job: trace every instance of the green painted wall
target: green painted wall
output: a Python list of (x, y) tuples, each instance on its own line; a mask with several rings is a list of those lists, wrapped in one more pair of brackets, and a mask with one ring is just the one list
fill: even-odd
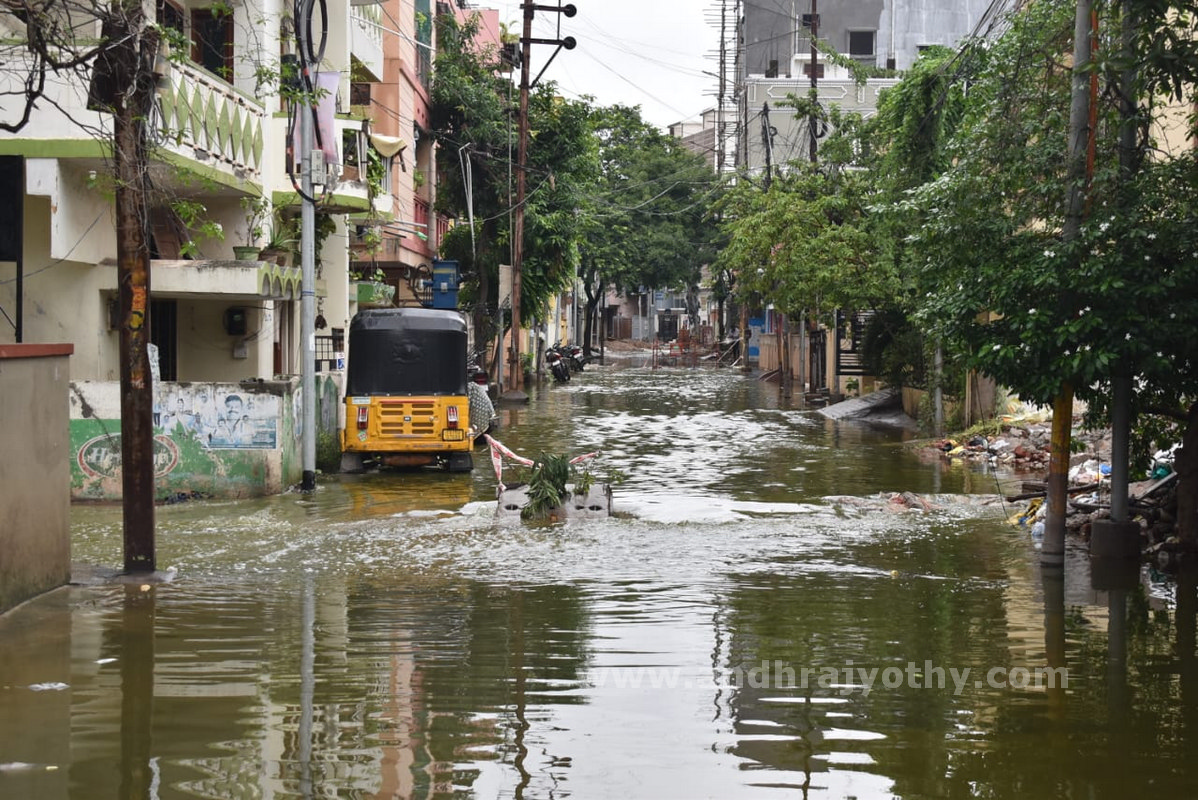
[[(286, 381), (247, 381), (239, 384), (167, 382), (154, 384), (156, 498), (161, 501), (191, 497), (240, 498), (280, 493), (299, 482), (302, 476), (302, 399), (298, 380)], [(70, 422), (71, 496), (74, 500), (119, 500), (121, 496), (119, 383), (111, 382), (79, 382), (71, 385), (71, 418)], [(316, 383), (317, 469), (336, 472), (340, 459), (339, 436), (340, 390), (339, 375), (317, 375)]]

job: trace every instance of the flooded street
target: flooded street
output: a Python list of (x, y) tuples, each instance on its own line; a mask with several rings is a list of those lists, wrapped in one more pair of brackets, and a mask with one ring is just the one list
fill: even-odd
[[(1193, 586), (1175, 603), (1172, 582), (1147, 570), (1127, 592), (1094, 590), (1084, 552), (1072, 553), (1064, 582), (1043, 577), (1027, 534), (1008, 526), (995, 475), (919, 458), (898, 433), (778, 407), (777, 388), (732, 371), (611, 368), (584, 372), (564, 387), (542, 387), (527, 408), (504, 409), (495, 437), (521, 455), (602, 451), (597, 474), (619, 473), (613, 518), (560, 525), (496, 523), (494, 474), (481, 447), (472, 474), (396, 473), (324, 477), (316, 494), (158, 508), (158, 565), (178, 572), (169, 584), (76, 586), (43, 597), (0, 619), (0, 798), (663, 798), (1198, 797), (1198, 673)], [(116, 567), (122, 561), (119, 507), (79, 506), (73, 510), (73, 560)], [(885, 502), (892, 492), (915, 492), (934, 504), (930, 511), (901, 511)]]

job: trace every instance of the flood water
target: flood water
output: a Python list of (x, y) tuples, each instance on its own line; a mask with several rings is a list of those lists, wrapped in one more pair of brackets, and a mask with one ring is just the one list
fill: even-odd
[[(37, 599), (0, 619), (0, 798), (68, 798), (1101, 798), (1198, 796), (1198, 695), (1194, 587), (1175, 596), (1172, 579), (1146, 569), (1118, 592), (1095, 590), (1084, 552), (1071, 552), (1064, 579), (1042, 573), (1027, 534), (1009, 526), (995, 474), (920, 458), (899, 433), (779, 407), (775, 388), (734, 371), (609, 368), (584, 372), (565, 387), (543, 387), (525, 409), (505, 410), (496, 437), (522, 455), (602, 451), (596, 474), (615, 476), (615, 517), (553, 526), (496, 523), (496, 479), (481, 448), (472, 475), (392, 473), (323, 477), (315, 495), (165, 506), (158, 510), (158, 564), (177, 572), (168, 584), (73, 586)], [(76, 562), (114, 566), (122, 562), (119, 508), (80, 506), (73, 510), (73, 557)], [(892, 492), (917, 492), (933, 505), (929, 511), (899, 511), (885, 501)]]

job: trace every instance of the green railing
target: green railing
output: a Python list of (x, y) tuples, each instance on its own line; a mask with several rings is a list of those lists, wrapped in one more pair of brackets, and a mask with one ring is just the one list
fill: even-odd
[(260, 183), (263, 140), (264, 109), (229, 85), (201, 69), (188, 64), (172, 64), (161, 83), (158, 94), (158, 137), (160, 146), (241, 179)]

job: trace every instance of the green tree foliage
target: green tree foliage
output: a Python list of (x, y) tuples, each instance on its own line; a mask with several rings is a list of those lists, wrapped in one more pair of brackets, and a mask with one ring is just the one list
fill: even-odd
[[(928, 388), (937, 377), (927, 373), (933, 346), (914, 317), (927, 291), (921, 289), (920, 273), (909, 244), (909, 234), (923, 226), (923, 211), (907, 201), (910, 190), (932, 180), (950, 166), (947, 144), (960, 127), (965, 101), (962, 85), (954, 80), (967, 63), (970, 49), (958, 53), (942, 47), (927, 48), (897, 86), (882, 91), (877, 114), (870, 121), (848, 126), (839, 125), (829, 145), (846, 149), (855, 156), (855, 163), (869, 170), (874, 186), (874, 200), (870, 216), (880, 261), (898, 276), (899, 285), (890, 305), (878, 309), (862, 344), (863, 358), (873, 373), (890, 383)], [(963, 374), (961, 359), (948, 356), (948, 374)], [(942, 374), (937, 380), (951, 392), (960, 384)]]
[(513, 190), (510, 178), (515, 150), (513, 86), (497, 72), (499, 54), (475, 46), (479, 24), (476, 16), (460, 24), (450, 15), (436, 16), (438, 49), (431, 87), (430, 127), (440, 143), (437, 152), (437, 211), (457, 217), (463, 223), (452, 228), (442, 243), (442, 255), (459, 261), (464, 281), (463, 300), (472, 300), (476, 330), (491, 332), (488, 321), (498, 293), (498, 265), (510, 261), (508, 242), (508, 210)]
[[(513, 84), (499, 73), (500, 53), (494, 48), (480, 48), (476, 43), (479, 23), (476, 15), (459, 24), (451, 15), (438, 15), (438, 53), (433, 72), (431, 126), (438, 141), (438, 209), (462, 220), (443, 244), (443, 254), (461, 262), (465, 285), (463, 295), (473, 301), (477, 329), (486, 332), (496, 304), (499, 264), (511, 262), (511, 211), (514, 200), (518, 94)], [(521, 318), (532, 319), (543, 313), (550, 296), (564, 288), (577, 267), (579, 228), (575, 212), (581, 192), (593, 180), (597, 164), (589, 134), (587, 105), (555, 97), (553, 83), (539, 84), (529, 97), (530, 136), (526, 172), (525, 237), (522, 267)]]
[[(1066, 148), (1071, 72), (1063, 54), (1071, 53), (1073, 10), (1066, 4), (1035, 3), (1013, 18), (1011, 30), (990, 48), (973, 49), (969, 101), (961, 132), (947, 148), (953, 166), (934, 180), (914, 190), (914, 211), (923, 222), (909, 240), (921, 270), (921, 288), (925, 289), (921, 319), (926, 328), (969, 355), (972, 365), (1037, 402), (1049, 403), (1065, 380), (1081, 387), (1095, 380), (1109, 357), (1095, 351), (1090, 341), (1102, 323), (1102, 299), (1091, 289), (1099, 268), (1088, 256), (1087, 235), (1069, 243), (1062, 241), (1068, 191)], [(1109, 114), (1102, 129), (1109, 145)]]
[(738, 295), (749, 303), (756, 292), (783, 312), (796, 317), (803, 312), (826, 316), (837, 309), (873, 309), (889, 304), (896, 288), (897, 275), (877, 259), (876, 241), (868, 229), (866, 206), (871, 184), (867, 173), (795, 164), (791, 171), (773, 181), (766, 192), (746, 181), (740, 182), (719, 207), (728, 244), (719, 256), (718, 265), (738, 275)]
[[(1061, 241), (1068, 184), (1065, 147), (1070, 85), (1064, 54), (1070, 51), (1072, 8), (1039, 2), (1015, 17), (1010, 31), (993, 48), (974, 50), (968, 111), (962, 132), (948, 149), (954, 165), (942, 176), (915, 191), (913, 208), (924, 220), (911, 241), (921, 260), (926, 289), (923, 318), (928, 327), (961, 344), (979, 367), (1031, 399), (1047, 403), (1062, 381), (1069, 381), (1089, 400), (1101, 402), (1111, 367), (1118, 359), (1130, 360), (1144, 373), (1177, 373), (1175, 368), (1155, 369), (1185, 357), (1186, 338), (1157, 334), (1167, 326), (1160, 313), (1169, 308), (1167, 319), (1190, 319), (1193, 244), (1192, 154), (1148, 162), (1137, 176), (1122, 176), (1119, 162), (1117, 89), (1100, 94), (1095, 167), (1088, 197), (1090, 213), (1076, 241)], [(1171, 79), (1146, 69), (1137, 112), (1150, 119), (1157, 90), (1173, 85)], [(1157, 34), (1141, 37), (1140, 45), (1155, 47), (1167, 18), (1163, 16), (1142, 23)], [(1099, 49), (1107, 53), (1106, 69), (1121, 69), (1115, 41)], [(1107, 27), (1118, 31), (1117, 17)], [(1150, 144), (1141, 137), (1138, 150)]]
[[(637, 290), (640, 286), (686, 290), (699, 284), (701, 266), (712, 259), (712, 228), (707, 219), (709, 201), (719, 189), (719, 182), (704, 159), (644, 121), (638, 109), (619, 105), (592, 111), (592, 128), (600, 165), (599, 180), (582, 213), (586, 234), (581, 252), (583, 283), (589, 288), (610, 287), (622, 292)], [(589, 305), (598, 299), (601, 291), (587, 295)]]

